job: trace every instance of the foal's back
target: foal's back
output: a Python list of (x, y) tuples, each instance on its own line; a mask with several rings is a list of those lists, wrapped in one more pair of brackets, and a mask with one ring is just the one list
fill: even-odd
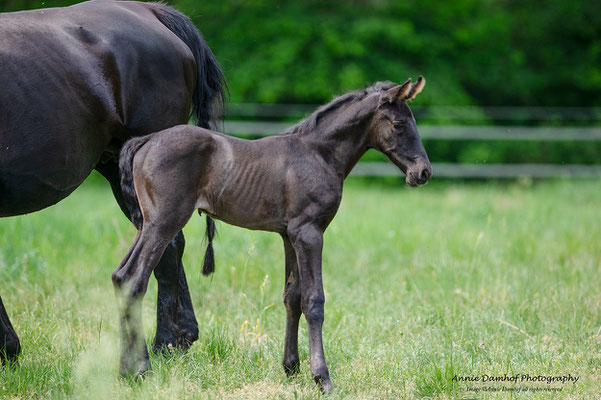
[(162, 223), (166, 214), (177, 220), (177, 224), (185, 223), (195, 209), (228, 223), (247, 228), (285, 233), (289, 214), (303, 205), (303, 198), (299, 193), (310, 196), (313, 189), (324, 182), (318, 176), (311, 155), (306, 153), (298, 139), (292, 135), (265, 138), (251, 141), (235, 138), (194, 126), (181, 125), (149, 136), (145, 145), (136, 153), (133, 164), (135, 188), (145, 220)]

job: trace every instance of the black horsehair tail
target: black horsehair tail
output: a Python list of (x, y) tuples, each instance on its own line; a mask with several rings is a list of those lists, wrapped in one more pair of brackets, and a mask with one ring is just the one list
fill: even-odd
[[(143, 219), (136, 192), (133, 180), (133, 160), (136, 153), (150, 138), (153, 135), (148, 135), (143, 137), (138, 137), (128, 140), (122, 149), (119, 162), (121, 177), (121, 186), (124, 200), (129, 211), (131, 220), (138, 230), (142, 229)], [(202, 274), (207, 276), (215, 272), (214, 250), (212, 242), (216, 232), (215, 222), (208, 214), (206, 217), (206, 235), (208, 243), (206, 252), (204, 256)]]
[(207, 215), (206, 218), (206, 234), (208, 243), (206, 252), (204, 258), (203, 263), (203, 267), (202, 271), (203, 275), (207, 276), (215, 272), (215, 268), (214, 253), (213, 246), (212, 242), (216, 231), (215, 224), (212, 218)]
[(133, 138), (126, 142), (120, 153), (119, 164), (121, 179), (121, 187), (124, 201), (130, 214), (130, 219), (136, 228), (140, 230), (142, 226), (143, 219), (134, 185), (133, 176), (133, 163), (134, 157), (138, 150), (149, 140), (151, 135)]
[(223, 110), (226, 97), (229, 92), (225, 78), (214, 55), (198, 30), (188, 17), (171, 7), (162, 3), (145, 3), (155, 15), (160, 22), (170, 30), (189, 47), (193, 54), (197, 65), (196, 80), (192, 101), (192, 113), (196, 120), (196, 124), (201, 127), (217, 129), (216, 121)]

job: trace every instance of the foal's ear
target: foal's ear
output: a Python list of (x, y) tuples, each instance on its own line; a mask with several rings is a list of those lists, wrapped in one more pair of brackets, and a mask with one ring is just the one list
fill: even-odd
[(414, 99), (423, 89), (425, 85), (426, 81), (423, 77), (424, 76), (420, 76), (417, 81), (413, 84), (408, 92), (408, 93), (404, 99), (404, 100), (408, 101)]
[(412, 86), (410, 84), (412, 79), (410, 78), (402, 84), (393, 87), (389, 89), (382, 93), (381, 98), (381, 103), (393, 103), (402, 98), (408, 94)]

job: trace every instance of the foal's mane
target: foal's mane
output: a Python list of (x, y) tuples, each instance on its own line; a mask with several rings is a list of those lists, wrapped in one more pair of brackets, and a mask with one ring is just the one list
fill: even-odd
[[(332, 101), (320, 107), (308, 117), (304, 119), (295, 125), (287, 129), (283, 134), (301, 134), (306, 132), (310, 132), (316, 129), (326, 116), (338, 110), (343, 106), (347, 106), (363, 100), (372, 93), (390, 89), (396, 85), (394, 82), (386, 81), (384, 82), (378, 82), (366, 88), (349, 92), (334, 98)], [(364, 110), (368, 112), (373, 110)]]

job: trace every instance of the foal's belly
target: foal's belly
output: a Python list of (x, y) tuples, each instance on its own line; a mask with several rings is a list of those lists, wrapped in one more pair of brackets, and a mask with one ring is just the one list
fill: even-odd
[(286, 222), (282, 202), (269, 201), (265, 199), (231, 198), (223, 196), (212, 203), (201, 197), (197, 203), (197, 209), (214, 218), (229, 224), (253, 230), (261, 230), (282, 233), (286, 232)]
[(248, 218), (245, 218), (245, 216), (227, 215), (223, 216), (217, 215), (211, 215), (215, 218), (226, 223), (248, 229), (252, 230), (271, 231), (269, 232), (286, 233), (286, 224), (280, 219), (272, 219), (256, 220)]

